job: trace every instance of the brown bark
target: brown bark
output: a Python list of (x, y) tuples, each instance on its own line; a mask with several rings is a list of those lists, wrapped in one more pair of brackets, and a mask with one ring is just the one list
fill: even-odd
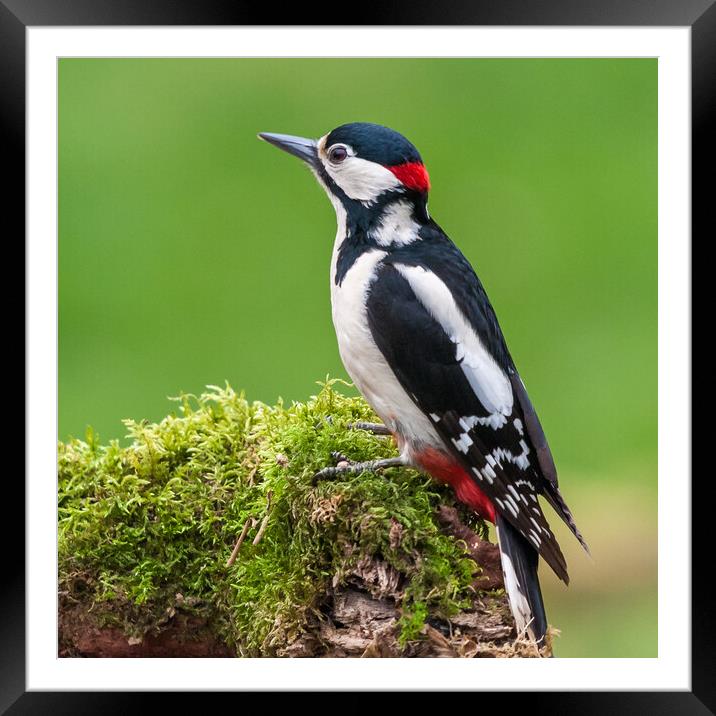
[[(498, 547), (481, 539), (460, 521), (457, 509), (442, 506), (437, 517), (445, 531), (464, 541), (469, 555), (482, 567), (475, 579), (475, 596), (470, 608), (446, 620), (429, 619), (419, 640), (411, 642), (402, 651), (398, 642), (402, 576), (379, 558), (363, 558), (346, 578), (342, 586), (330, 589), (319, 609), (308, 619), (302, 632), (291, 642), (272, 648), (270, 655), (290, 657), (476, 657), (540, 656), (530, 642), (515, 640), (514, 624), (504, 595), (491, 592), (503, 586)], [(87, 606), (61, 597), (59, 625), (60, 656), (71, 657), (231, 657), (236, 653), (211, 630), (207, 619), (185, 612), (180, 604), (171, 607), (164, 622), (140, 638), (129, 638), (120, 627), (102, 625)], [(400, 540), (398, 523), (390, 538)]]

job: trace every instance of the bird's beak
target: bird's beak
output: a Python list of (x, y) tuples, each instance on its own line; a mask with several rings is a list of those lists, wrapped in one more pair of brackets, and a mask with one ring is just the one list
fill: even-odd
[(270, 133), (259, 133), (257, 137), (293, 155), (298, 157), (312, 166), (318, 162), (317, 145), (316, 140), (289, 135)]

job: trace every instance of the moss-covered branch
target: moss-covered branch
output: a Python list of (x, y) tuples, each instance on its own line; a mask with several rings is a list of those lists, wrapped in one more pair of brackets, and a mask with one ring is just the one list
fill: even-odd
[(314, 482), (313, 477), (336, 450), (358, 461), (395, 455), (393, 440), (348, 428), (349, 423), (376, 419), (362, 399), (343, 396), (331, 380), (305, 404), (269, 406), (250, 402), (227, 386), (198, 396), (179, 397), (179, 411), (156, 424), (125, 421), (132, 443), (125, 448), (114, 441), (102, 447), (90, 430), (85, 439), (59, 444), (59, 565), (61, 654), (88, 654), (108, 633), (136, 652), (169, 639), (187, 654), (196, 654), (197, 641), (208, 639), (212, 646), (205, 655), (514, 655), (534, 655), (529, 647), (514, 642), (513, 626), (501, 590), (483, 591), (500, 585), (492, 546), (480, 540), (485, 525), (455, 503), (451, 491), (412, 469), (395, 469)]

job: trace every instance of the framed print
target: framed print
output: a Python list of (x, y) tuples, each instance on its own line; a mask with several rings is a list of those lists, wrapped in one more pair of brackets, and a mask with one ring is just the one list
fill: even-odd
[[(266, 26), (259, 11), (149, 2), (141, 11), (114, 2), (57, 6), (1, 0), (5, 161), (27, 182), (15, 181), (8, 205), (26, 231), (27, 291), (26, 560), (8, 570), (3, 600), (3, 707), (10, 713), (102, 708), (111, 691), (114, 703), (129, 706), (133, 691), (316, 690), (529, 692), (535, 704), (570, 711), (712, 713), (714, 612), (700, 565), (708, 564), (708, 481), (691, 474), (691, 229), (705, 213), (707, 121), (713, 103), (715, 9), (709, 1), (680, 4), (389, 7), (347, 24)], [(369, 256), (402, 256), (385, 287), (385, 302), (410, 289), (426, 308), (421, 331), (381, 344), (407, 317), (372, 307), (382, 269), (367, 275), (363, 305), (375, 345), (434, 431), (447, 431), (451, 412), (440, 412), (451, 383), (413, 372), (435, 324), (458, 346), (455, 368), (479, 398), (493, 409), (462, 409), (454, 450), (489, 452), (482, 443), (498, 434), (500, 327), (471, 332), (457, 319), (489, 294), (552, 446), (560, 491), (547, 495), (565, 521), (551, 534), (536, 508), (532, 541), (558, 539), (565, 555), (542, 564), (537, 583), (514, 554), (505, 557), (511, 519), (500, 527), (500, 513), (530, 509), (529, 495), (502, 495), (495, 514), (476, 497), (464, 500), (465, 488), (427, 449), (410, 463), (450, 484), (398, 471), (359, 480), (360, 468), (398, 466), (389, 440), (355, 433), (377, 415), (397, 439), (400, 455), (417, 455), (425, 443), (374, 396), (380, 362), (350, 361), (345, 342), (362, 340), (351, 310), (337, 308), (341, 282)], [(526, 394), (513, 429), (529, 440), (492, 446), (499, 474), (475, 473), (486, 485), (501, 479), (502, 462), (550, 475), (550, 449)], [(374, 211), (366, 254), (331, 256), (336, 208), (339, 232)], [(483, 543), (497, 551), (492, 589), (476, 587), (475, 555)], [(392, 606), (371, 632), (365, 621), (352, 630), (348, 604), (364, 619), (376, 601)], [(439, 233), (450, 256), (410, 254), (411, 245)], [(472, 298), (460, 298), (472, 265), (477, 278)], [(494, 372), (488, 388), (463, 365)], [(452, 312), (426, 303), (444, 290)], [(328, 204), (302, 165), (308, 163), (328, 194)], [(492, 609), (490, 640), (476, 614)], [(592, 549), (592, 561), (581, 552), (581, 531)]]

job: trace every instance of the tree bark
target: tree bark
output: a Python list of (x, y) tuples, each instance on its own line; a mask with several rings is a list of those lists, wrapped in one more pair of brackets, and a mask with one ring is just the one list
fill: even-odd
[[(291, 642), (272, 646), (270, 655), (289, 657), (536, 657), (541, 655), (530, 641), (516, 639), (514, 623), (504, 594), (498, 547), (481, 538), (462, 523), (455, 508), (443, 506), (438, 509), (438, 519), (443, 529), (465, 543), (467, 552), (482, 568), (474, 581), (475, 594), (469, 608), (447, 619), (429, 619), (418, 638), (401, 647), (398, 638), (402, 590), (401, 575), (379, 558), (363, 558), (340, 586), (330, 587), (307, 621), (302, 631)], [(203, 617), (186, 610), (179, 594), (176, 603), (167, 609), (166, 621), (142, 637), (129, 638), (121, 627), (104, 625), (89, 605), (60, 594), (59, 639), (60, 657), (234, 657), (237, 653), (211, 629), (210, 617)]]

